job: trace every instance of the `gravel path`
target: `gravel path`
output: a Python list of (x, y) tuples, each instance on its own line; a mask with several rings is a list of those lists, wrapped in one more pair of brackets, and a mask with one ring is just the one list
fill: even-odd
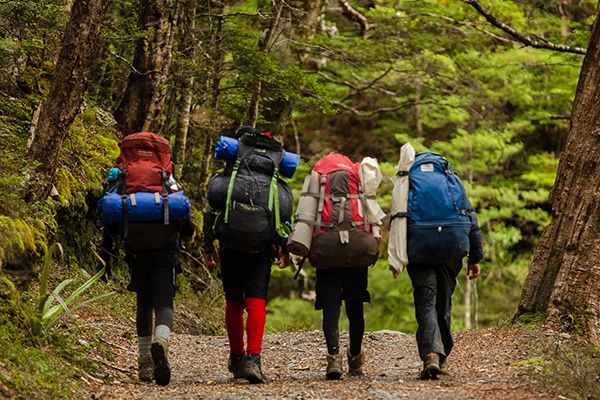
[[(297, 399), (488, 399), (495, 400), (545, 398), (557, 398), (556, 394), (546, 393), (532, 377), (531, 368), (526, 361), (532, 358), (530, 350), (540, 343), (537, 333), (513, 327), (500, 327), (455, 333), (455, 349), (449, 359), (449, 374), (434, 381), (421, 381), (416, 378), (422, 365), (418, 357), (414, 335), (391, 331), (367, 332), (364, 338), (364, 350), (367, 358), (362, 378), (345, 376), (341, 381), (325, 381), (325, 345), (322, 333), (318, 331), (305, 331), (271, 334), (265, 336), (262, 360), (263, 370), (269, 381), (262, 385), (250, 385), (244, 380), (233, 380), (227, 369), (228, 345), (224, 336), (201, 336), (185, 334), (173, 334), (171, 348), (172, 380), (166, 388), (152, 383), (142, 383), (137, 380), (135, 348), (135, 340), (118, 329), (104, 332), (103, 342), (112, 352), (94, 355), (111, 384), (106, 385), (98, 378), (89, 376), (81, 378), (88, 383), (90, 398), (95, 399)], [(347, 333), (341, 333), (341, 346), (348, 344)]]

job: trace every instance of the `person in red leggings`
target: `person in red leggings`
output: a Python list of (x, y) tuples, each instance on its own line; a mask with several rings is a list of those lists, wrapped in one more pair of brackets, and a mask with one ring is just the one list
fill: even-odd
[[(204, 231), (205, 245), (204, 244), (205, 262), (210, 266), (215, 266), (220, 263), (221, 277), (224, 289), (226, 302), (225, 309), (225, 321), (230, 350), (228, 368), (235, 379), (244, 378), (251, 383), (266, 383), (266, 378), (261, 369), (261, 356), (262, 344), (266, 319), (266, 304), (272, 264), (279, 257), (279, 268), (285, 268), (289, 263), (289, 256), (282, 245), (273, 244), (273, 250), (257, 253), (243, 253), (224, 246), (217, 251), (213, 245), (210, 212), (205, 215)], [(248, 314), (244, 322), (244, 312)], [(243, 339), (246, 334), (246, 343)]]

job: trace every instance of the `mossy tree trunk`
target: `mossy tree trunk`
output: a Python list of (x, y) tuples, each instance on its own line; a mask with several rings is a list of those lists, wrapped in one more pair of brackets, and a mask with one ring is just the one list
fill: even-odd
[(172, 0), (146, 0), (141, 2), (138, 23), (138, 28), (147, 33), (138, 39), (131, 71), (129, 75), (125, 92), (114, 114), (119, 129), (124, 136), (141, 131), (159, 133), (162, 127), (162, 110), (165, 102), (166, 88), (165, 84), (169, 75), (169, 70), (172, 58), (175, 18), (176, 14)]
[(100, 34), (103, 24), (104, 17), (111, 0), (75, 0), (71, 12), (71, 17), (66, 27), (51, 87), (46, 100), (42, 105), (40, 115), (28, 153), (29, 159), (36, 164), (36, 183), (27, 195), (27, 201), (44, 201), (49, 195), (57, 173), (59, 156), (63, 141), (67, 136), (72, 123), (79, 111), (87, 88), (90, 74), (101, 51)]
[(531, 312), (541, 312), (547, 314), (547, 320), (557, 328), (585, 332), (596, 344), (600, 344), (600, 112), (600, 9), (593, 25), (588, 47), (582, 67), (572, 112), (571, 124), (562, 152), (556, 181), (551, 194), (552, 220), (540, 239), (529, 274), (525, 283), (518, 315)]

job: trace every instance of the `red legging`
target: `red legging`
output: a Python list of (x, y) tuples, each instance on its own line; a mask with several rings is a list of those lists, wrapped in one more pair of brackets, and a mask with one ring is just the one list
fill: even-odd
[(260, 354), (262, 349), (262, 342), (266, 318), (266, 300), (258, 298), (245, 298), (245, 306), (237, 302), (226, 301), (225, 318), (226, 326), (230, 347), (231, 354), (239, 355), (244, 353), (244, 320), (243, 315), (245, 308), (248, 312), (246, 327), (247, 343), (247, 354)]

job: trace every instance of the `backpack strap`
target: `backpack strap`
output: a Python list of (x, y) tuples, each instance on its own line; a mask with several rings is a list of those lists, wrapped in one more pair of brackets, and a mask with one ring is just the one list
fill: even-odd
[(323, 226), (322, 221), (322, 214), (324, 205), (325, 193), (325, 189), (327, 180), (327, 176), (326, 174), (322, 174), (320, 178), (320, 183), (319, 196), (317, 212), (317, 218), (315, 223), (316, 227), (320, 227)]
[(229, 214), (231, 202), (231, 197), (232, 197), (235, 180), (236, 179), (240, 163), (241, 163), (241, 158), (238, 158), (235, 163), (231, 175), (228, 186), (225, 207), (224, 223), (228, 223)]
[(162, 191), (163, 217), (164, 223), (165, 225), (169, 225), (169, 206), (168, 197), (169, 189), (167, 185), (167, 173), (163, 168), (162, 173), (162, 177), (163, 193)]
[(363, 187), (361, 182), (358, 183), (359, 191), (358, 198), (360, 205), (358, 205), (362, 208), (363, 220), (363, 229), (366, 231), (370, 230), (369, 229), (368, 212), (367, 199), (364, 193)]

